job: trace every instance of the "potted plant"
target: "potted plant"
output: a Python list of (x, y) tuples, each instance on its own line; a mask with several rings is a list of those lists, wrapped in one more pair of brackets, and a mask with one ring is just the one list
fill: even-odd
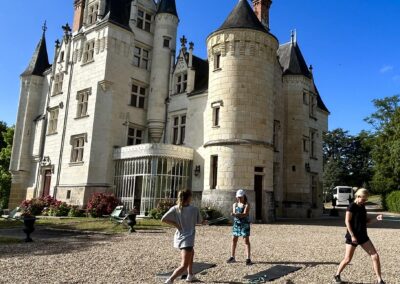
[(23, 208), (21, 216), (23, 220), (24, 225), (24, 229), (23, 230), (26, 235), (25, 243), (26, 242), (33, 242), (33, 241), (29, 235), (35, 231), (34, 224), (36, 220), (36, 217), (34, 216), (29, 208)]
[(132, 207), (134, 208), (128, 212), (126, 217), (127, 223), (127, 224), (130, 228), (129, 231), (130, 233), (135, 232), (135, 229), (133, 228), (136, 224), (136, 217), (138, 213), (136, 207)]

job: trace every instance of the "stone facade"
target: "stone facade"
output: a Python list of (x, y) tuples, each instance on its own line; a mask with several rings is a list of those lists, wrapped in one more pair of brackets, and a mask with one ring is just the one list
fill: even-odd
[(161, 199), (175, 199), (177, 190), (188, 187), (194, 191), (198, 203), (219, 208), (228, 215), (237, 189), (245, 189), (252, 208), (252, 220), (271, 222), (277, 217), (303, 217), (318, 216), (322, 211), (322, 135), (328, 128), (328, 112), (316, 88), (312, 73), (306, 65), (296, 41), (281, 45), (269, 31), (269, 9), (272, 1), (253, 1), (255, 15), (246, 0), (240, 0), (221, 28), (211, 33), (207, 40), (207, 60), (194, 56), (195, 44), (182, 37), (176, 60), (176, 36), (179, 21), (174, 0), (161, 0), (157, 4), (149, 0), (88, 0), (74, 0), (75, 11), (73, 29), (65, 26), (63, 40), (56, 45), (53, 63), (38, 75), (25, 72), (21, 78), (21, 90), (11, 167), (13, 178), (10, 207), (17, 205), (22, 199), (49, 194), (69, 203), (84, 206), (94, 192), (115, 192), (128, 206), (139, 206), (143, 215)]

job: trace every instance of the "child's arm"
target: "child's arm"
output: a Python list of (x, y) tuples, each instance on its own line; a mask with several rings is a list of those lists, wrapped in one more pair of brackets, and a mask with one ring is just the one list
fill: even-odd
[(161, 219), (161, 221), (165, 223), (174, 227), (180, 231), (181, 229), (181, 228), (176, 222), (164, 219)]
[(243, 218), (249, 216), (250, 205), (248, 204), (246, 204), (245, 207), (244, 212), (240, 214), (241, 213), (235, 213), (234, 216), (239, 218)]
[(235, 211), (236, 207), (236, 203), (234, 203), (232, 207), (232, 209), (231, 216), (237, 217), (236, 216), (236, 212)]

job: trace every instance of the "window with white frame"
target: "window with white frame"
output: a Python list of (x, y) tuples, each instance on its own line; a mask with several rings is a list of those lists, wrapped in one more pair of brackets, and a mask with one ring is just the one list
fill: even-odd
[(149, 50), (136, 46), (135, 48), (134, 55), (134, 59), (133, 64), (136, 66), (147, 70), (149, 66), (149, 54), (150, 54)]
[(91, 89), (87, 89), (85, 90), (79, 91), (77, 95), (77, 113), (76, 117), (78, 118), (87, 116), (88, 104), (88, 100), (89, 96), (91, 93)]
[(142, 144), (143, 140), (143, 130), (131, 127), (129, 127), (128, 130), (127, 146), (137, 145)]
[(95, 40), (91, 40), (91, 41), (86, 42), (84, 48), (83, 59), (83, 63), (87, 63), (92, 61), (94, 60), (94, 56)]
[(316, 95), (311, 93), (310, 92), (310, 97), (309, 106), (310, 114), (309, 112), (310, 117), (315, 118), (316, 116), (317, 99)]
[(78, 134), (80, 135), (75, 135), (71, 137), (71, 144), (72, 146), (70, 163), (78, 163), (83, 161), (84, 149), (85, 144), (87, 139), (87, 135), (85, 134)]
[(139, 85), (139, 84), (134, 83), (132, 84), (131, 95), (131, 100), (130, 105), (137, 108), (142, 108), (143, 110), (145, 103), (145, 99), (147, 91), (147, 88), (144, 87)]
[(97, 0), (95, 3), (89, 5), (88, 8), (87, 21), (87, 25), (91, 25), (95, 23), (96, 23), (99, 11), (99, 4)]
[(151, 27), (152, 15), (145, 11), (139, 8), (138, 10), (137, 19), (137, 27), (148, 32), (152, 31), (151, 30)]
[(53, 95), (56, 95), (62, 93), (63, 82), (64, 74), (61, 72), (54, 76), (53, 91)]
[(177, 145), (182, 145), (184, 144), (186, 128), (186, 114), (182, 114), (184, 115), (181, 115), (173, 117), (172, 138), (172, 144)]
[(59, 112), (59, 108), (57, 107), (49, 110), (48, 130), (47, 133), (49, 134), (53, 134), (57, 133), (58, 117)]
[(186, 92), (187, 86), (187, 73), (184, 73), (177, 75), (176, 80), (176, 93), (182, 93)]
[(317, 130), (315, 129), (310, 129), (310, 157), (312, 158), (316, 158), (316, 154), (317, 136)]

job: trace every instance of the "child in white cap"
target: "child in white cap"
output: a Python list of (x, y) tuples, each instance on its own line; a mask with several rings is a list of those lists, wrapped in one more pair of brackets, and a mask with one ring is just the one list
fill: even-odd
[(234, 218), (232, 233), (233, 234), (231, 250), (231, 257), (227, 261), (227, 263), (232, 263), (236, 262), (235, 257), (235, 253), (237, 245), (238, 239), (239, 237), (243, 237), (246, 248), (247, 259), (246, 260), (246, 265), (252, 265), (250, 254), (250, 239), (249, 241), (250, 233), (250, 226), (249, 217), (250, 205), (247, 200), (247, 197), (243, 189), (239, 189), (236, 193), (236, 201), (233, 205), (232, 212), (231, 214)]

